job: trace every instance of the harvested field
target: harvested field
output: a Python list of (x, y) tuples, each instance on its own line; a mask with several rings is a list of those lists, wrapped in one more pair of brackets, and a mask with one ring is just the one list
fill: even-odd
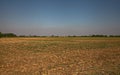
[(35, 38), (0, 38), (0, 75), (120, 75), (120, 38), (108, 37), (100, 37), (102, 38), (96, 37), (44, 37), (36, 38), (38, 37)]

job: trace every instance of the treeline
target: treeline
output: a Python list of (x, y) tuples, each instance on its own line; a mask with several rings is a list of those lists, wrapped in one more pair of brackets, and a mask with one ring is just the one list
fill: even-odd
[(47, 36), (43, 36), (31, 35), (27, 35), (29, 36), (23, 35), (17, 36), (16, 34), (12, 33), (1, 33), (0, 31), (0, 38), (3, 37), (120, 37), (120, 35), (93, 35), (95, 34), (91, 35), (80, 36), (74, 35), (62, 36), (55, 35)]
[(70, 37), (120, 37), (120, 35), (90, 35), (78, 36), (72, 35), (74, 36), (67, 36)]
[(0, 31), (0, 37), (17, 37), (17, 35), (13, 33), (1, 33)]

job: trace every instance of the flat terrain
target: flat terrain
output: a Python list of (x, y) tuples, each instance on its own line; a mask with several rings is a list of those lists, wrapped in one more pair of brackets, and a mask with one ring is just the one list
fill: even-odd
[(106, 37), (100, 37), (102, 38), (96, 37), (41, 37), (39, 38), (0, 38), (0, 75), (120, 75), (120, 38)]

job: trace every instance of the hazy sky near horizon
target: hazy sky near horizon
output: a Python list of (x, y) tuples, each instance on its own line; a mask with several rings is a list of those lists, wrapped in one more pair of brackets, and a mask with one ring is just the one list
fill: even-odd
[(53, 35), (51, 34), (58, 35), (83, 35), (96, 34), (119, 35), (120, 33), (120, 0), (0, 0), (0, 32), (7, 33), (12, 32), (10, 33), (14, 33), (18, 35)]

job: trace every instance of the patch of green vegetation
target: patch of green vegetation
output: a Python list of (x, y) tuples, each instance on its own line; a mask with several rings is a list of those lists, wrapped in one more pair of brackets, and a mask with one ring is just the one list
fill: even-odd
[(89, 38), (91, 37), (87, 38), (89, 37), (83, 38), (84, 37), (80, 38), (76, 37), (74, 38), (70, 37), (62, 38), (59, 37), (59, 38), (54, 37), (56, 38), (49, 38), (49, 40), (47, 39), (41, 40), (37, 39), (39, 40), (34, 40), (26, 42), (19, 43), (19, 45), (15, 48), (18, 48), (20, 50), (26, 50), (36, 52), (52, 51), (59, 52), (59, 51), (70, 50), (84, 50), (99, 49), (103, 49), (110, 48), (119, 47), (120, 43), (119, 41), (114, 41), (114, 40), (111, 42), (108, 41), (112, 39), (107, 38), (103, 37), (108, 40), (104, 40), (103, 38), (96, 38), (98, 37), (94, 38)]

